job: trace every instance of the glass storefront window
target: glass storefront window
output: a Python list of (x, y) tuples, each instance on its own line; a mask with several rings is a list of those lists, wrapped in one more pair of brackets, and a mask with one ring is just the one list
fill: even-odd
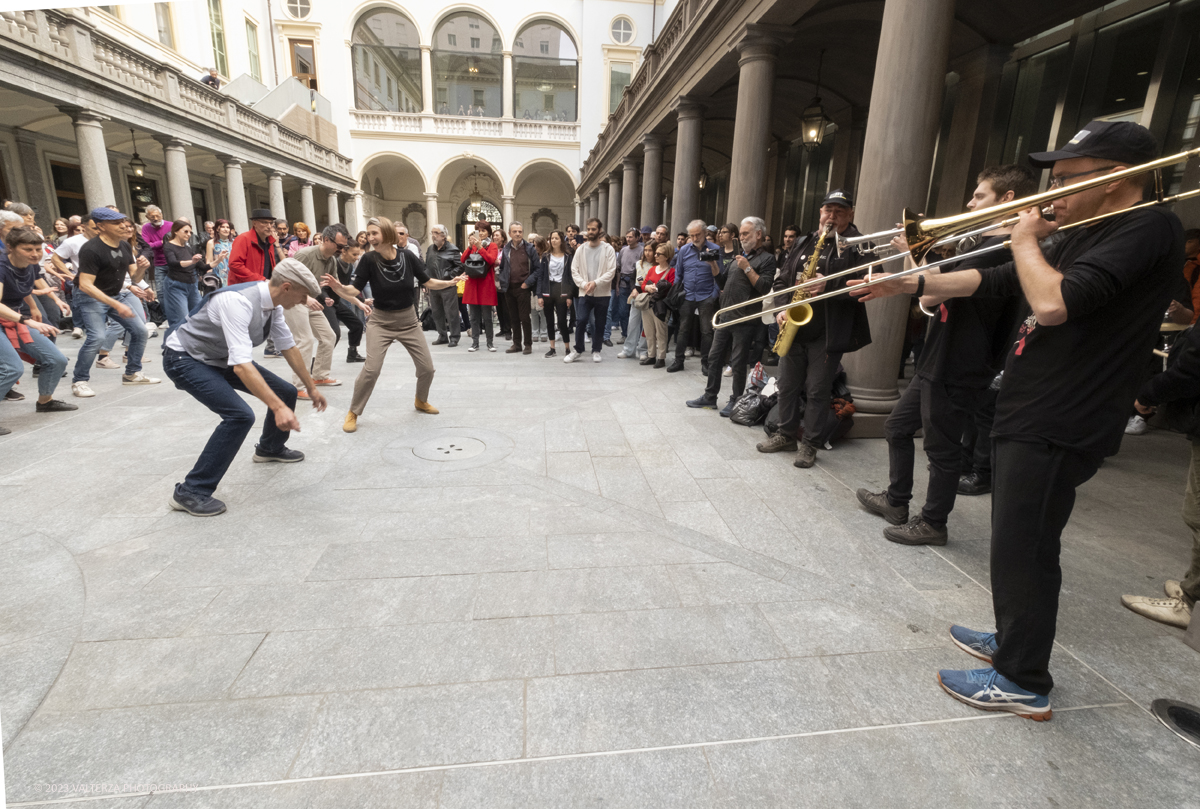
[(1165, 5), (1097, 30), (1078, 120), (1081, 125), (1093, 119), (1140, 121), (1162, 33), (1166, 10)]
[(1004, 145), (999, 162), (1003, 164), (1022, 163), (1029, 152), (1046, 150), (1058, 100), (1069, 71), (1069, 54), (1068, 45), (1064, 44), (1022, 60), (1020, 64), (1012, 110)]
[(361, 16), (353, 29), (352, 58), (355, 80), (355, 108), (360, 109), (416, 113), (422, 110), (421, 58), (418, 32), (412, 21), (396, 11), (377, 9)]
[(514, 115), (517, 119), (563, 121), (577, 121), (577, 98), (578, 54), (575, 44), (567, 32), (557, 25), (549, 22), (536, 22), (523, 29), (515, 41), (513, 51)]
[[(432, 53), (435, 92), (441, 100), (436, 111), (441, 114), (466, 115), (481, 117), (501, 117), (503, 105), (502, 91), (503, 63), (499, 35), (486, 20), (470, 12), (459, 12), (451, 15), (442, 21), (435, 32)], [(491, 44), (490, 50), (482, 50), (481, 45), (484, 41)]]

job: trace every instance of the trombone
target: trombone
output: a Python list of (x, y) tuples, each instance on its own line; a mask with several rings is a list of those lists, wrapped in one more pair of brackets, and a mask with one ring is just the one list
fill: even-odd
[[(930, 250), (945, 243), (1016, 223), (1002, 217), (1033, 207), (1041, 207), (1055, 200), (1103, 185), (1154, 171), (1157, 197), (1152, 200), (1065, 226), (1060, 231), (1088, 224), (1144, 207), (1171, 204), (1200, 194), (1200, 189), (1163, 197), (1160, 169), (1200, 155), (1200, 147), (1070, 185), (1064, 188), (1051, 190), (980, 210), (943, 218), (924, 218), (905, 207), (903, 230), (886, 231), (841, 241), (840, 245), (852, 246), (870, 240), (904, 234), (910, 247), (909, 252), (917, 266), (873, 280), (871, 269), (906, 255), (902, 253), (798, 284), (718, 310), (713, 316), (713, 327), (719, 329), (756, 319), (791, 308), (791, 302), (719, 323), (719, 318), (724, 314), (843, 276), (867, 271), (867, 281), (863, 284), (828, 292), (806, 299), (806, 303), (815, 303), (858, 288), (964, 260), (963, 255), (922, 265), (921, 261)], [(1010, 246), (1010, 240), (969, 254), (973, 256)]]

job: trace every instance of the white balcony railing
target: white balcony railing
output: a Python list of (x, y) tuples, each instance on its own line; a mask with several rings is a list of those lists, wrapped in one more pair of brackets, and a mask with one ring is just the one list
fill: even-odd
[(566, 143), (578, 143), (580, 135), (580, 125), (576, 122), (548, 122), (520, 120), (508, 118), (485, 118), (465, 116), (378, 111), (350, 110), (353, 131), (373, 133), (420, 134), (496, 139), (509, 139)]

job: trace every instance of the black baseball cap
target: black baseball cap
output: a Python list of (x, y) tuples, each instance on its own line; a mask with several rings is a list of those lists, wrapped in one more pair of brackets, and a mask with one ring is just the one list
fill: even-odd
[(1092, 121), (1077, 133), (1059, 150), (1029, 154), (1029, 161), (1036, 168), (1050, 168), (1056, 161), (1084, 157), (1090, 157), (1113, 160), (1123, 164), (1135, 165), (1157, 159), (1159, 151), (1157, 140), (1147, 128), (1135, 123), (1123, 121)]
[(850, 208), (854, 208), (854, 203), (851, 197), (842, 189), (835, 189), (829, 193), (823, 201), (822, 206), (830, 204), (835, 204)]

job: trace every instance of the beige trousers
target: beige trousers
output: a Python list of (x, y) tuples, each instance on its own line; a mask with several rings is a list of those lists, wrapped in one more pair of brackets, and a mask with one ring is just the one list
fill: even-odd
[[(329, 378), (336, 336), (323, 312), (314, 312), (302, 304), (284, 310), (285, 321), (302, 356), (305, 365), (309, 367), (313, 380)], [(301, 387), (301, 381), (297, 375), (293, 374), (293, 382), (297, 387)]]
[(647, 356), (656, 359), (665, 359), (667, 350), (668, 336), (668, 327), (666, 321), (660, 319), (655, 316), (653, 309), (649, 307), (642, 311), (643, 317), (643, 328), (647, 341)]
[(399, 311), (373, 310), (367, 322), (364, 341), (366, 358), (362, 369), (355, 382), (353, 397), (350, 410), (357, 415), (362, 414), (375, 386), (388, 350), (393, 342), (398, 341), (405, 347), (414, 363), (417, 382), (415, 397), (422, 401), (428, 401), (428, 396), (435, 371), (429, 346), (412, 306)]

